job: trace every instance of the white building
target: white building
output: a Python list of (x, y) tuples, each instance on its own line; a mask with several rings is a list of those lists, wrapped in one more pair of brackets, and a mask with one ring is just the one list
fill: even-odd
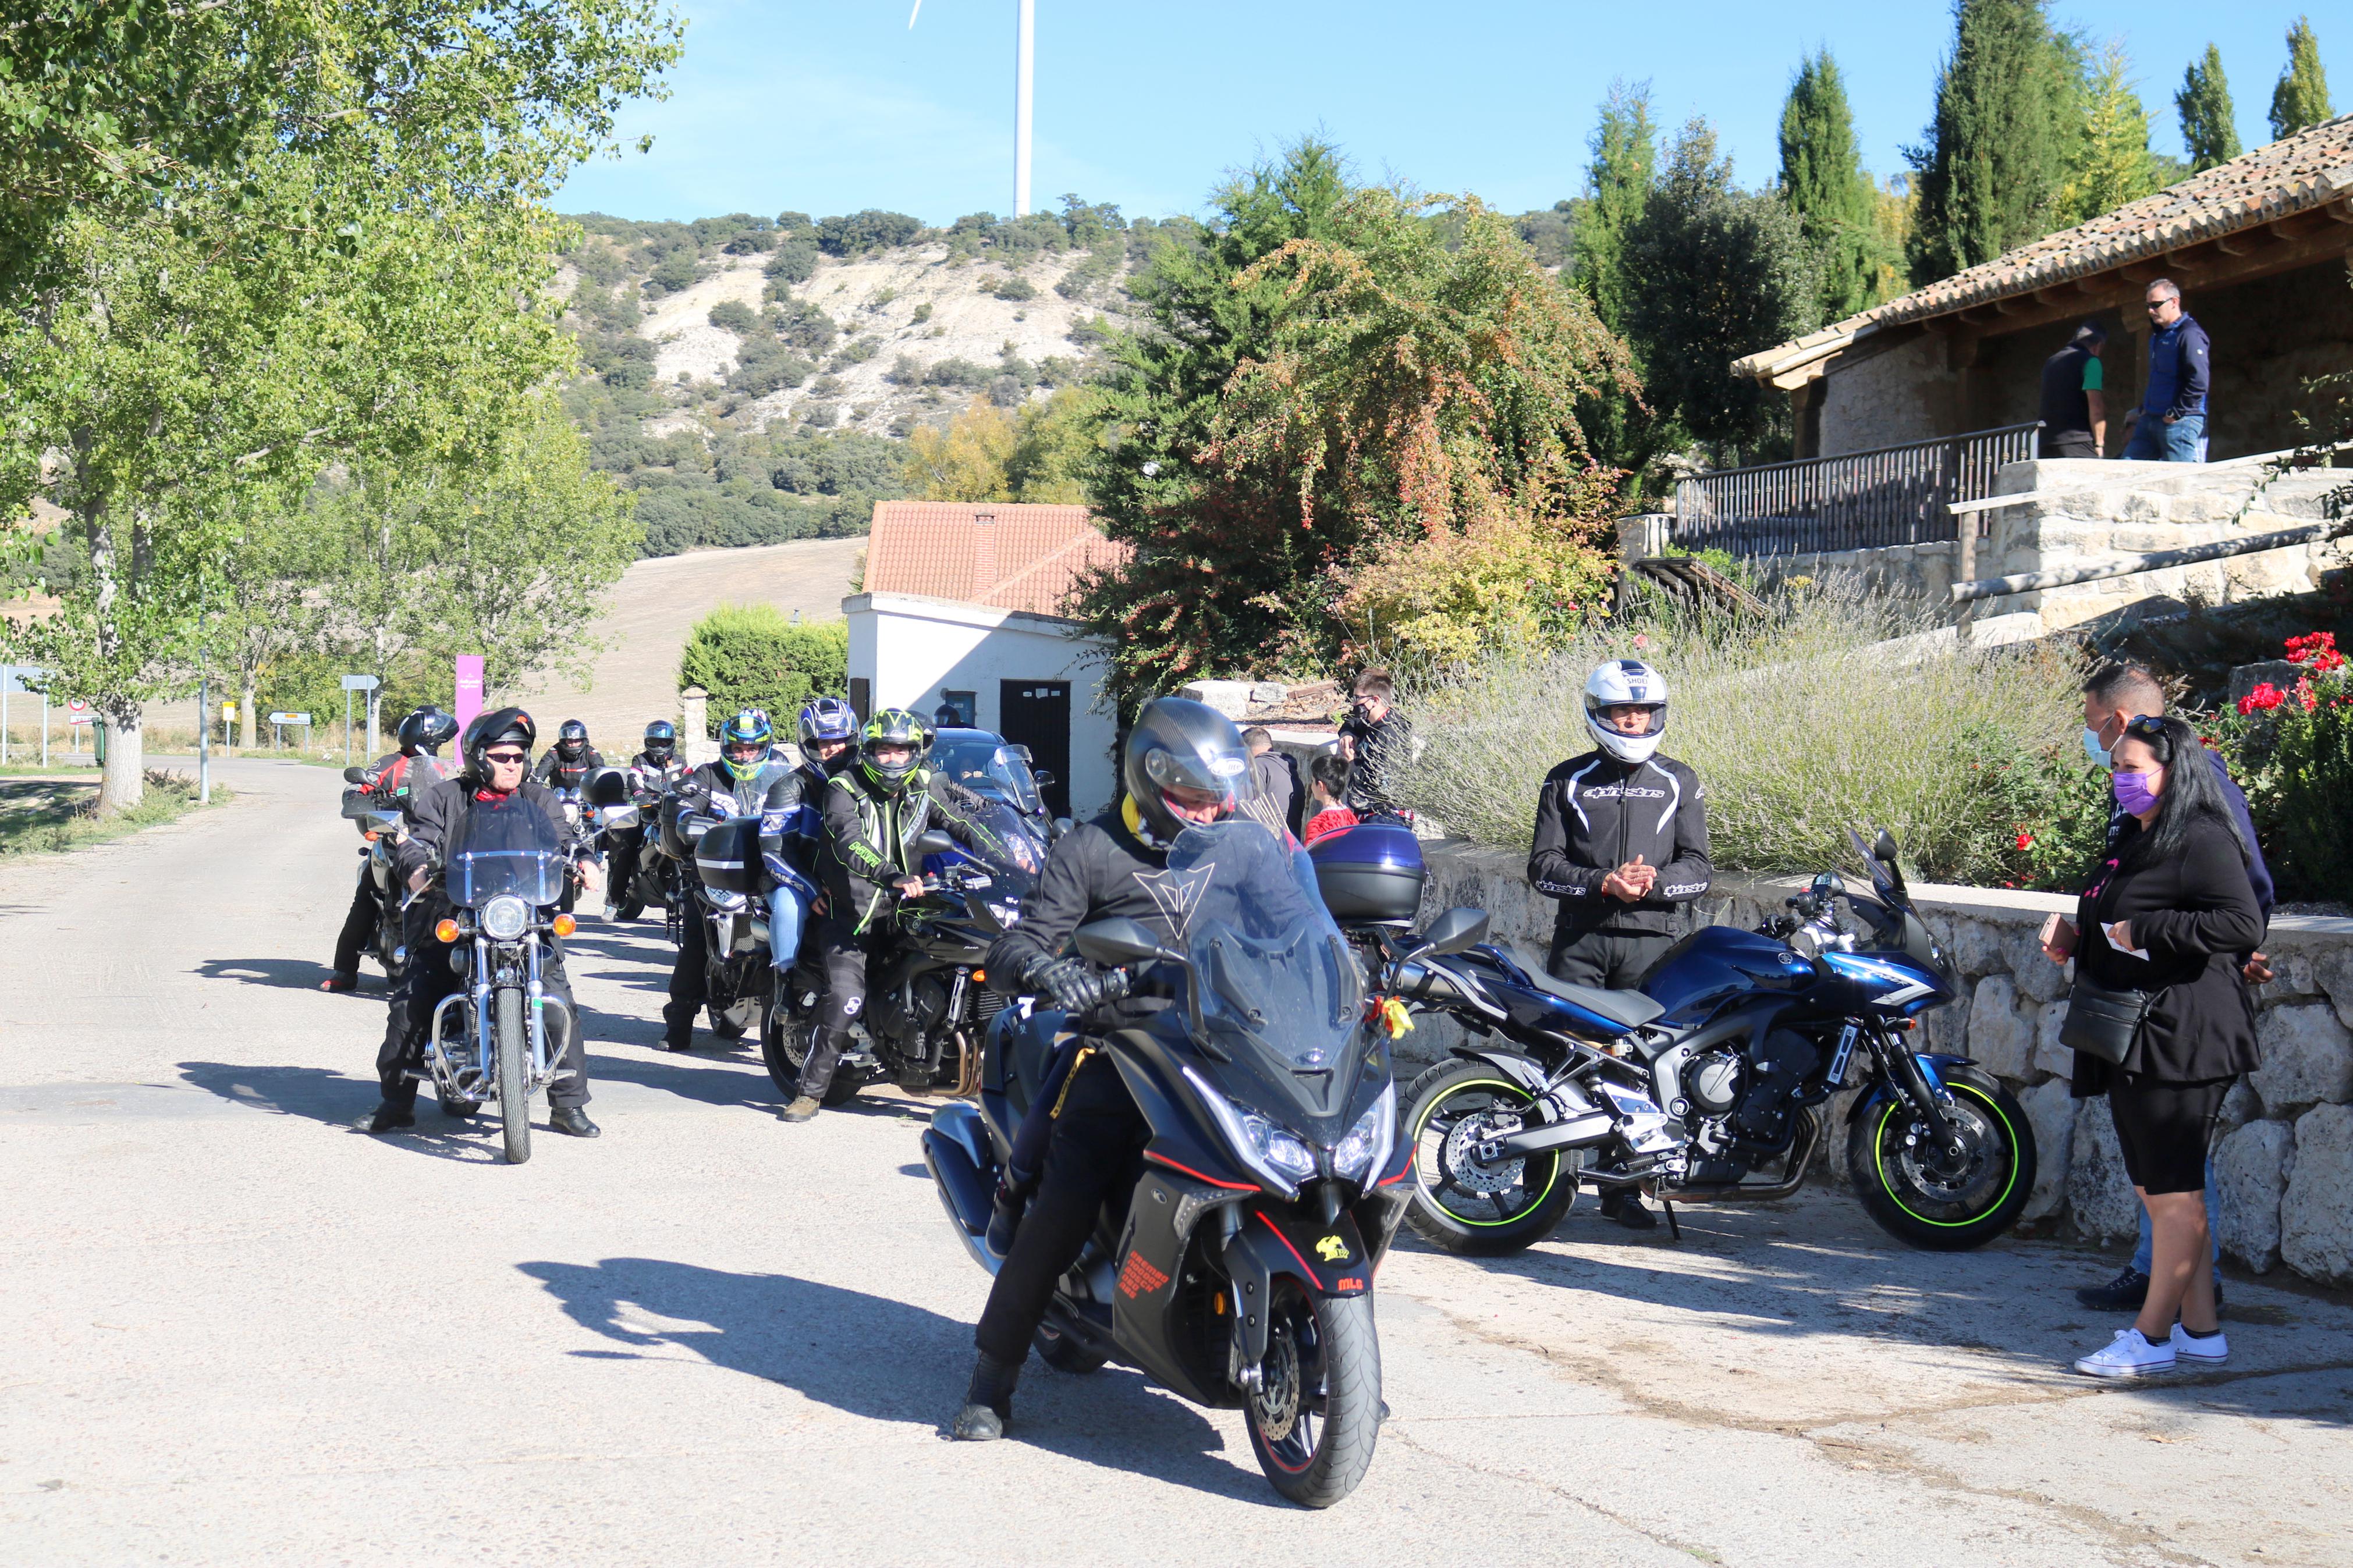
[(930, 718), (944, 705), (957, 710), (969, 723), (1029, 748), (1035, 764), (1059, 780), (1046, 792), (1057, 813), (1085, 819), (1116, 800), (1116, 718), (1103, 685), (1104, 645), (1057, 613), (1082, 570), (1117, 561), (1120, 550), (1102, 536), (1083, 507), (892, 501), (876, 505), (862, 592), (845, 599), (850, 700), (862, 717), (881, 708), (904, 707)]

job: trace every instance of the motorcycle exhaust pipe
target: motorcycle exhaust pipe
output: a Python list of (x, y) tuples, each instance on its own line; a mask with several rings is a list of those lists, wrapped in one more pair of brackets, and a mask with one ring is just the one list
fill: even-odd
[(1668, 1191), (1661, 1195), (1674, 1201), (1703, 1202), (1769, 1202), (1792, 1196), (1803, 1184), (1821, 1134), (1821, 1118), (1810, 1106), (1800, 1112), (1804, 1119), (1786, 1160), (1784, 1177), (1771, 1184), (1699, 1184)]

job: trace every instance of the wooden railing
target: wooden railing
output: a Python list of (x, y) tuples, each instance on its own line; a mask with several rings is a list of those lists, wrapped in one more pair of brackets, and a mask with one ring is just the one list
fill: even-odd
[(1739, 556), (1838, 552), (1954, 541), (1957, 527), (1949, 504), (1989, 496), (2001, 466), (2035, 456), (2037, 424), (2026, 424), (1839, 456), (1701, 474), (1678, 483), (1673, 542), (1683, 550), (1722, 549)]

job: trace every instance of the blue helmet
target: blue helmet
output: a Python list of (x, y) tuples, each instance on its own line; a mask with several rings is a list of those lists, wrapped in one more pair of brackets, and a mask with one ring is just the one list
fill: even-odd
[(845, 700), (833, 697), (818, 697), (801, 709), (797, 722), (798, 741), (806, 760), (815, 761), (814, 747), (821, 743), (853, 743), (857, 738), (859, 721), (856, 712)]
[[(738, 781), (748, 782), (760, 773), (768, 761), (766, 749), (774, 740), (773, 727), (766, 714), (758, 709), (747, 709), (740, 711), (722, 725), (718, 736), (723, 763)], [(729, 748), (754, 746), (761, 748), (761, 754), (748, 762), (740, 763), (725, 755)]]

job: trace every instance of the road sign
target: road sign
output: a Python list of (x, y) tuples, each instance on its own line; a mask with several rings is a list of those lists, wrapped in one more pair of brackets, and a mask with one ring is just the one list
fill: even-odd
[(69, 699), (66, 704), (69, 723), (75, 725), (89, 724), (94, 722), (94, 715), (87, 700), (78, 699)]
[(269, 721), (274, 725), (306, 726), (311, 724), (311, 715), (301, 712), (272, 712), (269, 717)]
[(372, 675), (361, 674), (346, 674), (341, 678), (341, 688), (347, 691), (367, 691), (376, 689), (380, 684), (379, 679)]

